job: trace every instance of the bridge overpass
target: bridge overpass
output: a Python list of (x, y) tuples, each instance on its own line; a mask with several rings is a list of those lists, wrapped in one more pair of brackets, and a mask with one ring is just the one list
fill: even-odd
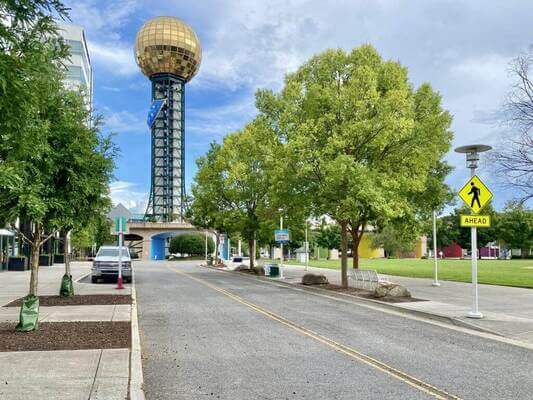
[[(171, 222), (143, 222), (127, 221), (127, 232), (124, 236), (125, 242), (132, 250), (138, 254), (140, 259), (147, 260), (161, 260), (165, 258), (165, 249), (168, 238), (182, 234), (191, 233), (200, 233), (205, 234), (205, 230), (196, 227), (189, 223)], [(214, 235), (210, 231), (209, 235)]]

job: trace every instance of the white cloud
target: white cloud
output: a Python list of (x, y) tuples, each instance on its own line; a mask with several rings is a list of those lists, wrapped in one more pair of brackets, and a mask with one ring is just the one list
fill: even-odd
[(451, 66), (450, 73), (458, 79), (465, 79), (489, 82), (494, 85), (495, 82), (507, 82), (508, 78), (508, 73), (509, 57), (498, 54), (484, 54), (479, 57), (465, 59), (456, 64)]
[(104, 2), (96, 0), (88, 0), (78, 1), (68, 1), (67, 3), (71, 8), (70, 15), (73, 22), (81, 25), (90, 30), (92, 37), (97, 37), (109, 39), (117, 39), (121, 37), (117, 30), (130, 22), (131, 17), (140, 7), (139, 2), (134, 0), (115, 0), (108, 2)]
[(130, 182), (122, 181), (116, 181), (110, 184), (110, 194), (113, 204), (116, 205), (120, 203), (134, 213), (144, 213), (146, 209), (148, 197), (148, 194), (143, 191), (139, 190), (139, 185)]
[(118, 42), (104, 43), (102, 42), (88, 41), (89, 52), (95, 65), (99, 68), (103, 68), (117, 75), (130, 76), (139, 73), (139, 70), (134, 59), (133, 52), (129, 44)]
[(198, 109), (188, 109), (186, 117), (186, 133), (192, 135), (196, 140), (208, 137), (210, 142), (214, 138), (219, 139), (231, 132), (240, 129), (255, 116), (256, 112), (255, 105), (253, 97), (246, 96), (245, 98), (223, 106)]
[(118, 133), (144, 133), (149, 132), (145, 121), (142, 117), (143, 113), (139, 112), (134, 113), (125, 110), (115, 111), (108, 107), (104, 107), (100, 110), (96, 110), (102, 112), (104, 119), (104, 126), (106, 130)]
[(90, 56), (95, 67), (104, 69), (109, 73), (115, 75), (130, 76), (138, 72), (133, 53), (132, 44), (124, 36), (123, 28), (131, 23), (132, 16), (139, 8), (139, 2), (132, 0), (116, 0), (104, 3), (94, 0), (75, 1), (71, 5), (71, 18), (73, 22), (82, 26), (86, 29), (86, 33)]

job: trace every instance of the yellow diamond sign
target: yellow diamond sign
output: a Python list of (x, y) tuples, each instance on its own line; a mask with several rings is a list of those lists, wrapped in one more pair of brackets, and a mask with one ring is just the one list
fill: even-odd
[(458, 195), (472, 211), (476, 214), (487, 205), (493, 196), (492, 192), (488, 188), (476, 175), (470, 178), (459, 192)]

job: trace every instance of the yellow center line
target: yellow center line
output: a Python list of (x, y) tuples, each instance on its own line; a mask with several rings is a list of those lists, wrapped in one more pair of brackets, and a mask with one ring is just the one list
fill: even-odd
[(167, 267), (170, 270), (180, 275), (185, 276), (190, 279), (222, 294), (252, 309), (257, 312), (274, 320), (302, 334), (328, 346), (349, 357), (357, 360), (392, 377), (409, 385), (437, 399), (450, 400), (462, 400), (458, 397), (450, 394), (443, 390), (439, 389), (434, 386), (367, 355), (302, 326), (295, 323), (283, 317), (265, 309), (249, 301), (218, 286), (212, 284), (202, 279), (192, 276), (188, 273)]

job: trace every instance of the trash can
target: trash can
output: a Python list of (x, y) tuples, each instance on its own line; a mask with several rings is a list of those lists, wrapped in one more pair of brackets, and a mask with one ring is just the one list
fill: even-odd
[(264, 266), (265, 272), (265, 276), (272, 277), (278, 277), (280, 276), (280, 272), (279, 265), (277, 264), (267, 264)]
[(207, 264), (209, 265), (213, 265), (213, 257), (212, 255), (208, 255), (207, 260)]

